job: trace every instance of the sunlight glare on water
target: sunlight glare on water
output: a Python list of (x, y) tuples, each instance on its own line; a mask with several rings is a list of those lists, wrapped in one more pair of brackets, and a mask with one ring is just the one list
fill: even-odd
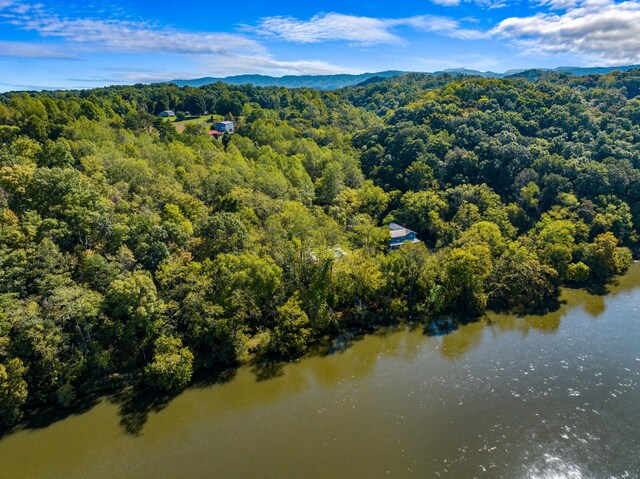
[(593, 479), (584, 475), (579, 468), (575, 464), (569, 463), (558, 457), (549, 454), (545, 454), (545, 465), (540, 469), (535, 467), (528, 471), (521, 479)]

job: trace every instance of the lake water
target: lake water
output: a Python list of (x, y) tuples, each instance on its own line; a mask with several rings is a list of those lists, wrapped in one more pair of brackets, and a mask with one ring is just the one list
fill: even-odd
[(560, 310), (543, 316), (518, 317), (492, 314), (480, 322), (469, 324), (446, 336), (426, 337), (420, 329), (381, 333), (356, 341), (328, 356), (308, 358), (275, 371), (241, 368), (229, 382), (191, 388), (173, 399), (140, 409), (122, 398), (103, 399), (85, 411), (37, 428), (24, 429), (0, 439), (0, 479), (39, 478), (350, 478), (640, 478), (640, 265), (636, 264), (605, 297), (580, 290), (564, 290)]

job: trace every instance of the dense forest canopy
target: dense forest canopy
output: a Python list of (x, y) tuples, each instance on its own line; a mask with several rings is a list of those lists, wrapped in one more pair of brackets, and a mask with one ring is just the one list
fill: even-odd
[[(487, 307), (528, 311), (553, 301), (561, 284), (587, 285), (605, 282), (625, 270), (638, 246), (640, 214), (640, 71), (578, 77), (555, 73), (535, 80), (413, 75), (330, 92), (217, 84), (196, 88), (171, 85), (123, 86), (81, 91), (3, 94), (0, 98), (0, 419), (7, 425), (19, 420), (24, 411), (43, 403), (71, 404), (82, 393), (139, 383), (163, 391), (183, 388), (198, 369), (232, 366), (255, 354), (291, 359), (304, 353), (311, 344), (344, 330), (409, 319), (428, 322), (442, 315), (479, 316)], [(168, 109), (235, 121), (236, 133), (212, 140), (204, 126), (193, 122), (181, 132), (156, 114)], [(414, 230), (423, 242), (387, 250), (391, 220)]]

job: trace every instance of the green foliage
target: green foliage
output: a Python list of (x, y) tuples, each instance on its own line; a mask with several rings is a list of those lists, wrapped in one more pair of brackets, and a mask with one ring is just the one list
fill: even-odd
[(593, 243), (588, 245), (585, 260), (595, 278), (599, 280), (604, 280), (614, 275), (620, 274), (628, 268), (632, 259), (630, 251), (626, 248), (622, 248), (618, 247), (618, 240), (612, 233), (608, 232), (597, 236)]
[(369, 254), (373, 254), (384, 249), (390, 238), (387, 226), (378, 227), (373, 219), (365, 214), (354, 216), (352, 228), (353, 233), (351, 242), (355, 246), (363, 249)]
[(113, 337), (119, 344), (119, 355), (123, 364), (134, 364), (140, 360), (140, 354), (145, 355), (145, 351), (152, 339), (159, 329), (158, 321), (163, 309), (163, 303), (158, 297), (156, 287), (150, 275), (136, 270), (131, 276), (124, 275), (112, 282), (106, 294), (105, 301), (107, 307), (113, 320)]
[[(17, 421), (23, 409), (45, 403), (70, 404), (82, 392), (109, 385), (109, 378), (142, 378), (151, 388), (179, 391), (199, 368), (232, 366), (261, 351), (286, 358), (302, 355), (314, 341), (351, 327), (369, 327), (382, 321), (425, 320), (443, 314), (480, 315), (488, 306), (527, 312), (554, 299), (562, 283), (586, 284), (606, 281), (625, 271), (637, 250), (640, 219), (640, 73), (636, 71), (584, 77), (546, 76), (534, 80), (411, 75), (328, 92), (214, 84), (195, 88), (164, 84), (114, 87), (82, 91), (0, 94), (0, 413), (5, 424)], [(179, 134), (172, 122), (156, 116), (167, 109), (234, 121), (237, 131), (221, 141), (210, 138), (196, 122)], [(414, 230), (422, 242), (388, 250), (390, 220)]]
[(450, 250), (445, 257), (443, 268), (443, 280), (447, 287), (446, 296), (449, 307), (473, 314), (482, 313), (485, 309), (487, 304), (488, 296), (485, 283), (492, 268), (491, 251), (486, 245), (473, 245), (465, 248), (455, 248)]
[(334, 264), (332, 279), (336, 306), (346, 308), (356, 318), (363, 319), (371, 306), (375, 305), (379, 298), (379, 293), (385, 285), (385, 279), (381, 270), (379, 261), (365, 252), (358, 250)]
[(15, 358), (10, 360), (5, 364), (0, 363), (0, 424), (5, 425), (12, 425), (22, 417), (22, 407), (26, 401), (28, 396), (27, 384), (23, 377), (26, 369), (20, 359)]
[(183, 389), (190, 381), (193, 371), (193, 354), (189, 349), (182, 346), (182, 341), (178, 338), (162, 336), (155, 341), (153, 360), (144, 368), (145, 381), (148, 386), (154, 389), (165, 391), (178, 390)]
[(312, 331), (310, 322), (297, 295), (294, 295), (283, 305), (277, 308), (274, 328), (269, 341), (268, 348), (273, 353), (285, 357), (298, 357), (306, 351), (312, 336)]
[(488, 288), (490, 292), (490, 300), (503, 307), (523, 311), (530, 310), (543, 305), (556, 294), (555, 279), (557, 272), (552, 268), (541, 263), (533, 252), (529, 251), (526, 247), (514, 242), (506, 250), (497, 260), (488, 280)]
[(222, 253), (229, 253), (239, 251), (243, 249), (248, 236), (248, 231), (244, 224), (238, 218), (235, 214), (225, 212), (212, 215), (202, 227), (200, 234), (203, 239), (201, 250), (204, 256), (212, 257)]
[(590, 273), (590, 269), (587, 265), (582, 262), (574, 263), (569, 265), (566, 277), (567, 281), (581, 283), (587, 281), (589, 278)]

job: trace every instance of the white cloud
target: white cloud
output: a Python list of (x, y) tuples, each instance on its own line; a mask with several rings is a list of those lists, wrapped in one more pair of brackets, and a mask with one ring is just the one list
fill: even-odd
[(408, 27), (420, 30), (435, 32), (448, 36), (459, 38), (478, 38), (482, 36), (482, 32), (462, 28), (459, 22), (451, 18), (427, 15), (418, 16), (395, 19), (384, 19), (335, 13), (317, 15), (306, 21), (290, 17), (272, 17), (264, 18), (256, 28), (245, 27), (262, 35), (277, 37), (287, 41), (298, 43), (314, 43), (334, 41), (345, 41), (360, 45), (369, 45), (403, 43), (402, 39), (393, 32), (399, 27)]
[(388, 20), (392, 26), (394, 22), (402, 22), (398, 25), (405, 25), (410, 26), (418, 30), (433, 32), (449, 37), (461, 39), (478, 39), (485, 38), (487, 35), (479, 30), (462, 28), (460, 21), (447, 17), (439, 16), (423, 15), (397, 20)]
[(534, 5), (541, 7), (545, 7), (551, 10), (566, 10), (574, 7), (578, 4), (578, 0), (538, 0)]
[(462, 2), (469, 3), (474, 3), (478, 6), (483, 8), (492, 9), (501, 8), (507, 6), (507, 0), (431, 0), (432, 3), (442, 6), (449, 7), (454, 7), (459, 6)]
[[(0, 13), (0, 21), (23, 30), (35, 32), (41, 37), (52, 39), (52, 44), (42, 43), (0, 42), (0, 56), (31, 58), (68, 58), (97, 51), (121, 53), (138, 53), (183, 55), (196, 59), (206, 70), (199, 68), (190, 75), (226, 75), (239, 73), (310, 74), (348, 72), (352, 70), (322, 61), (308, 60), (301, 61), (276, 59), (257, 41), (242, 34), (207, 32), (189, 32), (144, 22), (118, 19), (70, 18), (52, 12), (43, 6), (4, 0), (0, 0), (0, 8), (7, 6)], [(120, 77), (133, 81), (157, 81), (176, 77), (177, 72), (127, 72)]]
[(595, 11), (615, 2), (612, 0), (531, 0), (534, 5), (540, 7), (544, 7), (552, 11), (564, 11), (580, 7), (586, 10)]
[(360, 44), (398, 43), (402, 40), (391, 32), (391, 26), (383, 20), (374, 18), (346, 15), (334, 13), (313, 16), (308, 22), (290, 17), (270, 17), (262, 20), (256, 30), (258, 33), (277, 36), (288, 41), (300, 43), (312, 43), (338, 40), (349, 41)]
[(21, 13), (14, 12), (8, 19), (9, 23), (24, 30), (38, 32), (42, 37), (59, 38), (77, 44), (90, 45), (93, 49), (126, 52), (158, 52), (178, 54), (218, 54), (230, 51), (239, 51), (247, 53), (261, 53), (265, 50), (259, 43), (242, 35), (207, 32), (186, 32), (171, 28), (161, 28), (147, 23), (112, 19), (95, 19), (87, 18), (71, 19), (48, 13), (40, 7), (32, 7)]
[(554, 54), (565, 53), (573, 54), (593, 62), (604, 62), (609, 64), (635, 63), (640, 61), (640, 2), (636, 0), (626, 1), (619, 3), (609, 0), (587, 0), (573, 6), (569, 5), (564, 13), (540, 13), (527, 17), (516, 17), (505, 19), (489, 32), (493, 36), (509, 39), (528, 53)]
[(430, 0), (433, 2), (432, 3), (443, 6), (459, 6), (461, 2), (461, 0)]
[(229, 75), (230, 70), (233, 74), (244, 73), (250, 73), (258, 71), (267, 72), (272, 75), (319, 75), (345, 73), (362, 73), (362, 71), (340, 66), (334, 65), (324, 61), (311, 60), (293, 61), (287, 61), (274, 59), (270, 56), (236, 56), (225, 59), (217, 58), (210, 66), (207, 70), (217, 75), (224, 76)]
[(0, 57), (26, 58), (55, 59), (72, 59), (76, 58), (74, 55), (64, 49), (61, 49), (54, 46), (43, 44), (23, 42), (18, 42), (0, 41)]
[(509, 6), (508, 5), (508, 0), (475, 0), (476, 5), (490, 10), (493, 9), (497, 9), (505, 7)]

